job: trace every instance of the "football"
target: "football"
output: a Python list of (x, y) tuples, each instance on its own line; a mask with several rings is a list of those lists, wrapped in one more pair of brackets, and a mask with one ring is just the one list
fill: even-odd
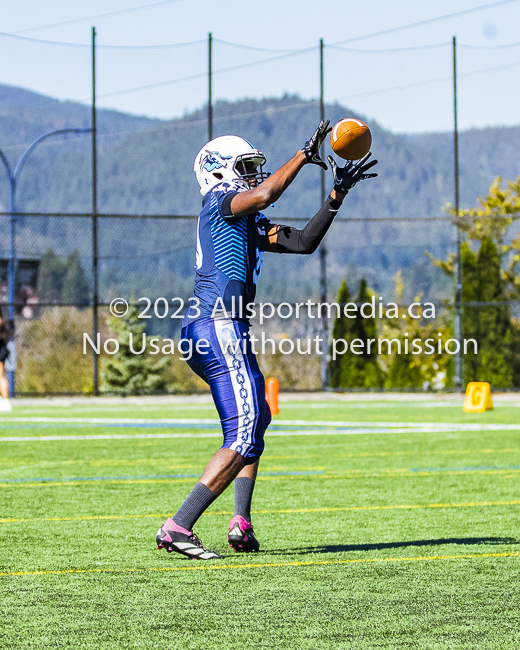
[(372, 142), (372, 136), (369, 127), (360, 120), (353, 118), (345, 118), (336, 123), (332, 130), (330, 138), (333, 151), (340, 157), (346, 160), (359, 160), (369, 152)]

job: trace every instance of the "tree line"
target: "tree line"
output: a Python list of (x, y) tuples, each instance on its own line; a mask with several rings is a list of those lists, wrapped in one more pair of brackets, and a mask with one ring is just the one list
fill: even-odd
[[(462, 290), (461, 338), (476, 340), (479, 352), (462, 355), (462, 377), (464, 386), (471, 381), (486, 381), (499, 388), (520, 387), (520, 322), (512, 308), (520, 299), (520, 277), (518, 271), (520, 260), (520, 233), (511, 236), (513, 221), (520, 216), (520, 175), (516, 181), (507, 181), (505, 189), (500, 176), (493, 182), (487, 196), (478, 199), (478, 207), (460, 211), (458, 217), (449, 203), (445, 209), (457, 218), (459, 227), (465, 237), (460, 250)], [(431, 355), (394, 354), (378, 355), (373, 352), (360, 355), (346, 354), (331, 361), (330, 370), (331, 386), (337, 388), (449, 388), (453, 386), (454, 358), (445, 351)], [(363, 318), (358, 312), (355, 319), (349, 319), (342, 315), (334, 323), (332, 337), (347, 339), (394, 338), (403, 343), (406, 337), (426, 339), (437, 334), (444, 343), (455, 336), (455, 308), (453, 303), (432, 323), (422, 319), (411, 323), (400, 318), (377, 321), (373, 318)], [(433, 264), (454, 280), (456, 273), (457, 256), (453, 252), (444, 259), (436, 259), (426, 251)], [(369, 302), (373, 293), (362, 278), (356, 301), (360, 303)], [(338, 293), (338, 302), (351, 302), (351, 295), (345, 278)], [(403, 288), (401, 273), (395, 276), (396, 299), (402, 298)]]

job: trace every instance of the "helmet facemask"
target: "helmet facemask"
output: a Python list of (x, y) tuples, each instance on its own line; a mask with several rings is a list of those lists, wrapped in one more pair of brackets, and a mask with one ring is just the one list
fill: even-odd
[(248, 188), (252, 188), (256, 187), (270, 176), (273, 172), (267, 172), (262, 169), (266, 161), (265, 157), (252, 154), (246, 154), (237, 157), (233, 168), (234, 172), (238, 175), (241, 180), (245, 181)]

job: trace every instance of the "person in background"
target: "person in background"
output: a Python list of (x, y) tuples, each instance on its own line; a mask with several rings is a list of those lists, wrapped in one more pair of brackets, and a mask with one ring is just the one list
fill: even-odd
[(9, 393), (8, 382), (5, 375), (5, 362), (9, 354), (8, 345), (12, 335), (11, 329), (0, 312), (0, 397), (0, 411), (7, 411), (12, 409), (11, 405), (9, 401)]

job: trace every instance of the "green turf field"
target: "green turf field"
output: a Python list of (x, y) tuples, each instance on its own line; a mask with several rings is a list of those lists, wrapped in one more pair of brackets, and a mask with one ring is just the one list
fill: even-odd
[(484, 414), (464, 415), (459, 404), (315, 402), (283, 404), (268, 437), (253, 505), (255, 527), (262, 551), (253, 555), (236, 555), (226, 547), (226, 533), (233, 506), (232, 490), (228, 490), (197, 523), (195, 530), (207, 546), (226, 555), (222, 560), (200, 563), (155, 549), (155, 533), (167, 515), (173, 514), (220, 443), (214, 408), (210, 404), (134, 405), (18, 406), (0, 417), (1, 648), (146, 648), (192, 650), (271, 648), (298, 649), (446, 648), (520, 650), (520, 409), (511, 403)]

